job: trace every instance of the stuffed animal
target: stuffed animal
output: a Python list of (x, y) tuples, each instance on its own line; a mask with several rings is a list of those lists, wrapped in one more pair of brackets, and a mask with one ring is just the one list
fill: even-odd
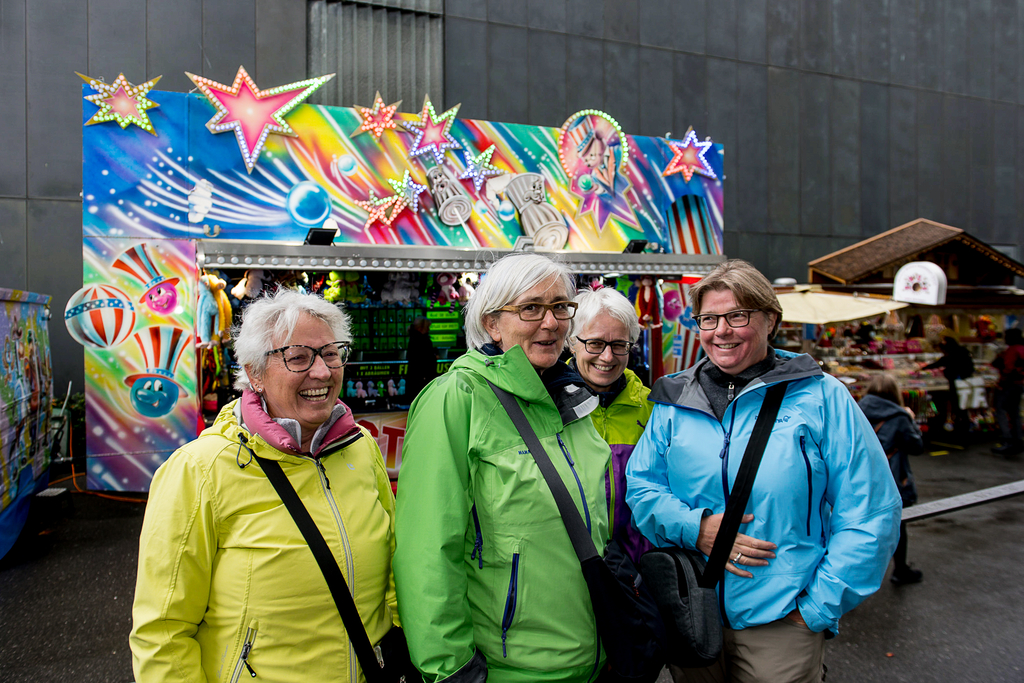
[(639, 322), (642, 327), (654, 327), (662, 324), (658, 295), (656, 288), (656, 280), (653, 276), (644, 274), (640, 277), (635, 306)]
[(348, 398), (352, 398), (356, 397), (355, 381), (351, 380), (346, 381), (345, 396)]
[(335, 271), (331, 271), (327, 277), (327, 287), (324, 291), (323, 295), (325, 300), (332, 303), (336, 303), (343, 298), (344, 283), (339, 273)]
[(220, 309), (211, 289), (211, 275), (205, 274), (199, 278), (199, 297), (196, 314), (196, 330), (197, 340), (196, 345), (200, 347), (211, 347), (220, 342), (219, 330), (221, 313)]
[(367, 393), (365, 389), (362, 381), (357, 381), (355, 387), (356, 385), (356, 395), (355, 393), (356, 398), (367, 398)]
[(357, 271), (346, 271), (341, 275), (344, 282), (343, 293), (343, 299), (348, 302), (355, 304), (366, 302), (366, 297), (362, 280), (364, 280)]
[(395, 382), (393, 378), (389, 378), (387, 381), (387, 393), (389, 397), (393, 397), (397, 395), (398, 391)]
[(225, 343), (230, 341), (230, 330), (233, 318), (233, 310), (228, 296), (226, 292), (227, 284), (227, 280), (214, 273), (208, 273), (210, 290), (217, 303), (219, 314), (219, 325), (217, 329), (221, 343)]
[(398, 396), (404, 396), (406, 392), (406, 379), (400, 378), (398, 385)]
[(454, 285), (457, 281), (457, 275), (453, 273), (438, 273), (435, 277), (435, 281), (439, 288), (434, 298), (435, 302), (441, 304), (446, 304), (458, 301), (459, 297)]
[(264, 270), (260, 269), (255, 269), (246, 271), (244, 276), (235, 287), (232, 288), (231, 293), (235, 298), (241, 300), (245, 298), (256, 298), (260, 293), (267, 278)]
[(372, 398), (375, 397), (379, 397), (379, 393), (375, 382), (370, 379), (367, 383), (367, 396)]
[(463, 304), (467, 303), (475, 292), (475, 285), (478, 280), (478, 275), (475, 273), (465, 273), (460, 279), (457, 289), (459, 296), (459, 301)]

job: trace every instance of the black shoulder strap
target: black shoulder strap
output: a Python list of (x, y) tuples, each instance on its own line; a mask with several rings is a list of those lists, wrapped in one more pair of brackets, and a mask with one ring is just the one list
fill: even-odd
[(516, 398), (511, 394), (488, 381), (489, 385), (505, 409), (527, 446), (551, 491), (575, 551), (581, 563), (589, 559), (600, 556), (577, 508), (563, 482), (525, 415)]
[(345, 580), (331, 550), (277, 461), (263, 458), (253, 453), (254, 457), (276, 490), (292, 517), (321, 569), (341, 617), (364, 675), (372, 682), (383, 664), (371, 644)]
[(757, 471), (787, 388), (787, 383), (781, 382), (772, 385), (768, 388), (761, 408), (743, 456), (737, 476), (727, 501), (724, 517), (703, 574), (699, 582), (701, 586), (712, 588), (720, 579), (739, 528), (752, 488)]

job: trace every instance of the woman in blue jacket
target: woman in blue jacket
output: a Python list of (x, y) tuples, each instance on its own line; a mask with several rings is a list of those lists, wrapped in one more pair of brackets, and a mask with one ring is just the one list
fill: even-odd
[(680, 546), (709, 554), (721, 523), (726, 503), (768, 386), (785, 381), (786, 393), (756, 477), (741, 528), (733, 543), (723, 580), (718, 584), (724, 639), (722, 658), (710, 669), (672, 669), (675, 681), (821, 681), (825, 637), (836, 632), (840, 616), (878, 589), (897, 539), (901, 504), (883, 452), (865, 416), (842, 384), (824, 373), (811, 357), (771, 349), (768, 341), (776, 332), (783, 312), (768, 280), (749, 263), (733, 260), (722, 263), (690, 290), (705, 359), (686, 371), (657, 381), (649, 398), (657, 405), (627, 467), (627, 499), (637, 527), (655, 546)]

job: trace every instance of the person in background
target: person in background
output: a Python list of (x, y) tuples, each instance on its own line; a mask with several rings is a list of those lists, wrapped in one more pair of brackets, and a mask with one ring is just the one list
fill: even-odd
[(579, 306), (575, 319), (575, 333), (568, 342), (574, 358), (569, 362), (597, 396), (601, 404), (590, 415), (599, 435), (609, 444), (612, 454), (606, 480), (612, 535), (636, 564), (651, 545), (633, 525), (631, 512), (625, 501), (626, 487), (625, 471), (627, 462), (649, 419), (653, 405), (647, 398), (650, 392), (637, 375), (626, 367), (630, 352), (640, 335), (640, 326), (634, 309), (627, 298), (613, 288), (580, 291), (575, 300)]
[(972, 376), (974, 372), (973, 360), (967, 348), (963, 347), (953, 336), (947, 335), (942, 337), (940, 344), (943, 355), (937, 360), (929, 364), (922, 366), (922, 370), (942, 369), (943, 375), (948, 381), (948, 389), (946, 399), (948, 417), (951, 421), (953, 430), (962, 436), (968, 431), (969, 421), (966, 411), (961, 407), (956, 384), (956, 379), (966, 379)]
[(154, 475), (142, 529), (130, 644), (136, 681), (234, 681), (255, 679), (270, 681), (365, 681), (344, 626), (318, 565), (295, 522), (255, 457), (278, 462), (330, 548), (351, 591), (370, 643), (377, 643), (398, 621), (391, 561), (394, 548), (394, 501), (385, 465), (375, 440), (354, 421), (351, 411), (338, 398), (349, 353), (349, 319), (338, 308), (318, 297), (284, 289), (274, 295), (257, 299), (247, 307), (233, 345), (242, 369), (234, 384), (243, 396), (222, 408), (213, 426), (173, 453)]
[(711, 554), (725, 508), (768, 386), (786, 382), (786, 393), (755, 478), (743, 523), (731, 547), (724, 577), (717, 585), (725, 630), (722, 658), (708, 669), (671, 669), (676, 681), (803, 683), (823, 680), (825, 634), (836, 634), (840, 617), (878, 589), (897, 541), (901, 503), (883, 452), (868, 422), (844, 385), (824, 372), (811, 356), (776, 350), (769, 345), (781, 321), (782, 308), (769, 281), (748, 262), (733, 259), (719, 264), (689, 291), (705, 357), (689, 370), (659, 379), (649, 396), (656, 406), (627, 466), (627, 499), (637, 527), (656, 547), (676, 546)]
[[(901, 391), (895, 379), (891, 375), (881, 374), (872, 379), (859, 405), (871, 424), (888, 458), (890, 469), (900, 494), (904, 509), (917, 501), (917, 492), (908, 456), (921, 454), (924, 449), (923, 438), (915, 420), (914, 412), (904, 405)], [(899, 540), (894, 555), (895, 567), (890, 580), (897, 585), (921, 582), (924, 573), (910, 567), (907, 562), (907, 526), (901, 522)]]
[(429, 336), (430, 322), (426, 317), (417, 316), (410, 326), (406, 357), (407, 361), (408, 377), (406, 392), (404, 403), (411, 403), (419, 393), (437, 374), (437, 353)]
[(411, 406), (399, 478), (395, 572), (402, 621), (413, 662), (428, 681), (487, 683), (587, 682), (596, 678), (604, 661), (587, 583), (551, 491), (519, 433), (487, 381), (514, 395), (571, 495), (597, 547), (603, 548), (609, 532), (604, 478), (611, 454), (588, 416), (599, 404), (580, 376), (559, 358), (572, 328), (576, 310), (574, 278), (565, 267), (540, 253), (512, 254), (494, 262), (465, 309), (468, 352), (453, 362), (449, 371), (432, 381)]
[(1021, 397), (1024, 390), (1024, 341), (1021, 329), (1012, 327), (1005, 332), (1006, 347), (994, 360), (991, 365), (1000, 371), (995, 394), (995, 404), (1003, 442), (1000, 446), (992, 448), (993, 453), (1009, 456), (1024, 453), (1024, 440), (1022, 434), (1020, 407)]

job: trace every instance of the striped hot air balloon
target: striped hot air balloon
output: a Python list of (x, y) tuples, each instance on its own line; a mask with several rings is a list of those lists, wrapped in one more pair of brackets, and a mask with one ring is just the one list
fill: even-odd
[(131, 386), (138, 380), (144, 378), (159, 379), (172, 382), (177, 385), (183, 397), (189, 394), (174, 378), (176, 367), (192, 339), (192, 334), (182, 328), (170, 325), (154, 325), (137, 332), (133, 336), (143, 354), (146, 367), (145, 371), (127, 376), (124, 380), (125, 384)]
[(175, 287), (179, 280), (175, 277), (169, 278), (163, 275), (158, 271), (145, 243), (130, 247), (124, 252), (112, 263), (112, 267), (127, 274), (137, 281), (146, 291), (138, 301), (146, 305), (155, 312), (162, 314), (169, 313), (176, 305), (178, 296)]
[(115, 287), (108, 285), (90, 285), (78, 290), (69, 300), (65, 309), (64, 319), (68, 331), (75, 340), (84, 346), (105, 349), (119, 345), (130, 335), (135, 325), (136, 317), (134, 306), (126, 293)]

